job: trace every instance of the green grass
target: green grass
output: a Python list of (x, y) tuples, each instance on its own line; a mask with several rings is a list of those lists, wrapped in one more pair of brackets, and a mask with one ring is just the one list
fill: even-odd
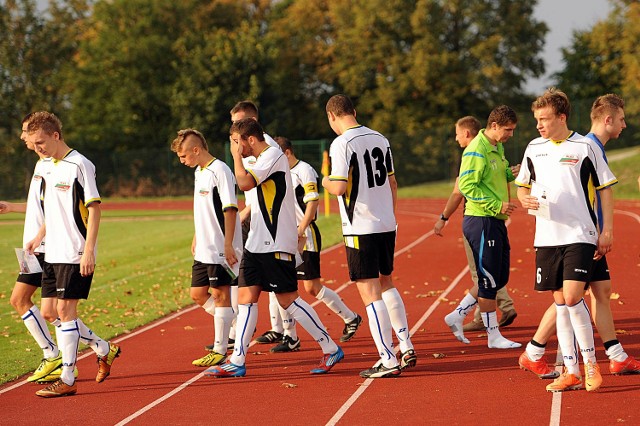
[[(190, 246), (193, 234), (193, 224), (189, 211), (148, 212), (146, 218), (139, 217), (142, 212), (136, 211), (133, 216), (123, 216), (122, 212), (106, 211), (100, 229), (98, 262), (89, 300), (80, 302), (79, 314), (85, 323), (98, 335), (106, 339), (120, 335), (192, 303), (189, 297), (189, 290), (192, 258), (190, 252)], [(39, 363), (42, 353), (24, 327), (22, 320), (8, 302), (17, 274), (17, 263), (13, 254), (13, 248), (22, 245), (22, 220), (14, 220), (10, 223), (0, 224), (0, 252), (5, 254), (0, 259), (0, 278), (3, 285), (0, 291), (0, 369), (0, 383), (6, 382), (34, 369)], [(337, 243), (341, 238), (339, 215), (333, 215), (328, 218), (319, 217), (318, 224), (322, 232), (324, 246), (328, 247)], [(39, 305), (39, 290), (33, 302)], [(13, 219), (23, 219), (18, 215)]]

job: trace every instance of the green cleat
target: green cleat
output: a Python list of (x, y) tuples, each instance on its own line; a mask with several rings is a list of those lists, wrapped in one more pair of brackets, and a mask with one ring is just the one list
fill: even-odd
[(62, 356), (60, 352), (57, 357), (47, 358), (42, 359), (41, 363), (34, 373), (26, 379), (29, 382), (37, 382), (43, 378), (47, 376), (52, 372), (58, 368), (61, 368), (62, 364)]
[[(41, 384), (54, 382), (61, 378), (62, 371), (62, 367), (59, 367), (51, 372), (50, 374), (41, 379), (36, 381), (36, 383)], [(74, 377), (77, 378), (79, 374), (78, 368), (76, 366), (74, 369)]]
[(223, 363), (227, 359), (226, 355), (222, 354), (213, 351), (203, 357), (195, 360), (191, 363), (195, 366), (202, 367), (208, 367), (218, 365)]

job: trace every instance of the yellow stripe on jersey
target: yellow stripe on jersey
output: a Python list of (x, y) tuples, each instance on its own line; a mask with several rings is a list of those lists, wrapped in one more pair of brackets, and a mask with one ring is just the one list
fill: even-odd
[(238, 208), (239, 207), (235, 204), (228, 204), (230, 205), (223, 206), (222, 211), (223, 209), (223, 212), (230, 208), (233, 208), (237, 210)]
[(359, 249), (359, 237), (357, 236), (346, 236), (345, 238), (344, 236), (345, 245), (350, 248)]
[(613, 180), (605, 184), (601, 185), (596, 188), (597, 190), (601, 190), (602, 189), (613, 185), (618, 183), (618, 180), (616, 179)]
[(260, 186), (261, 191), (264, 198), (265, 205), (267, 209), (267, 214), (268, 212), (270, 222), (273, 224), (273, 212), (274, 202), (276, 194), (276, 184), (274, 180), (270, 179), (263, 182)]
[(348, 181), (348, 177), (340, 176), (330, 175), (329, 178), (329, 180), (334, 181)]
[(292, 259), (292, 255), (288, 253), (282, 252), (275, 252), (274, 254), (276, 259), (280, 260), (291, 261)]
[(95, 199), (91, 199), (84, 203), (84, 205), (88, 207), (91, 204), (95, 202), (100, 202), (101, 204), (101, 198), (93, 198)]

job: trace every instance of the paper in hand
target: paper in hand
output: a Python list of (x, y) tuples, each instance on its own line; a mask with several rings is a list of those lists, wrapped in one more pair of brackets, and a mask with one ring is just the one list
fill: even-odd
[(20, 273), (25, 274), (41, 273), (42, 269), (39, 262), (35, 255), (29, 253), (21, 248), (15, 248), (16, 255), (19, 265), (20, 269)]

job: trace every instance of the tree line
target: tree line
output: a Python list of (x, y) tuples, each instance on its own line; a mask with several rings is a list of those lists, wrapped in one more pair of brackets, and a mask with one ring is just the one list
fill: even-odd
[[(398, 167), (398, 180), (406, 184), (447, 176), (457, 154), (452, 140), (454, 119), (471, 114), (483, 120), (495, 105), (505, 103), (525, 113), (530, 122), (529, 106), (534, 95), (525, 93), (524, 82), (545, 72), (541, 54), (548, 27), (532, 15), (536, 0), (181, 0), (51, 0), (43, 10), (34, 0), (0, 0), (0, 155), (18, 161), (2, 165), (1, 196), (21, 196), (31, 170), (15, 170), (34, 161), (18, 141), (21, 118), (30, 111), (46, 109), (54, 112), (64, 121), (64, 135), (70, 145), (103, 159), (166, 151), (178, 128), (195, 127), (204, 133), (214, 150), (221, 150), (229, 129), (229, 110), (238, 100), (251, 99), (260, 107), (261, 121), (271, 135), (287, 135), (291, 140), (333, 138), (324, 110), (325, 101), (335, 93), (346, 93), (354, 99), (360, 121), (388, 135), (403, 169)], [(638, 52), (640, 7), (635, 1), (612, 0), (615, 6), (612, 14), (589, 30), (574, 35), (572, 46), (564, 51), (566, 66), (555, 78), (572, 99), (591, 99), (606, 92), (617, 92), (626, 98), (629, 122), (640, 114), (640, 69)], [(531, 126), (528, 134), (523, 132), (523, 141), (536, 136)], [(152, 155), (143, 158), (146, 166), (155, 161)], [(166, 157), (156, 155), (155, 162), (164, 163)], [(171, 184), (171, 172), (164, 183)]]

